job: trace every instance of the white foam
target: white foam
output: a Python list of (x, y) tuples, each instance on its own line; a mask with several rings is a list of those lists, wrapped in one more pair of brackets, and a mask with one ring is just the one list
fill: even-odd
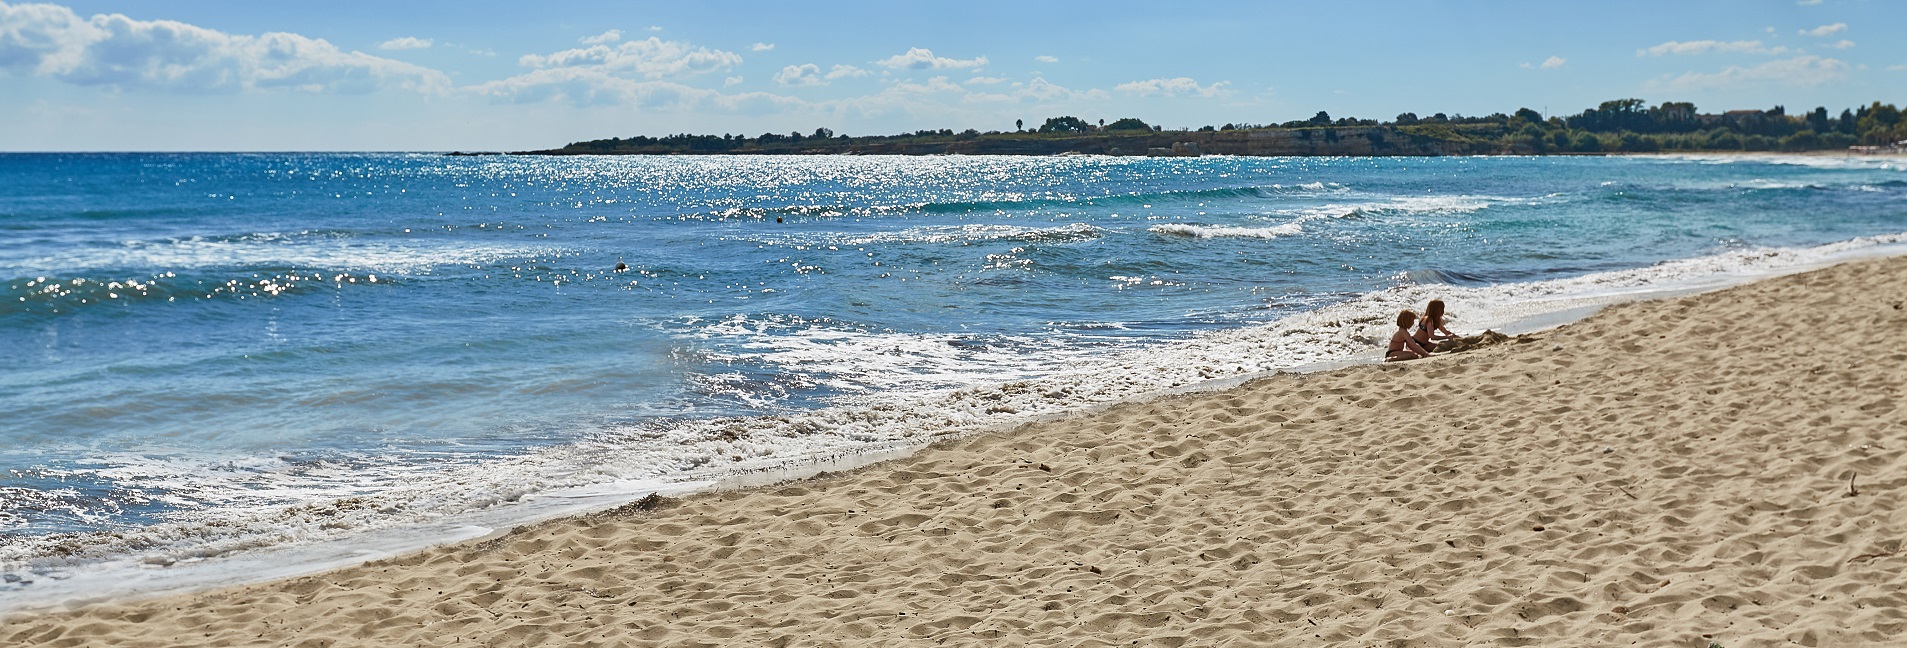
[(993, 224), (977, 224), (915, 227), (895, 231), (870, 234), (823, 234), (826, 243), (842, 246), (882, 245), (916, 243), (949, 243), (1000, 240), (1079, 240), (1098, 236), (1103, 232), (1102, 228), (1082, 223), (1075, 223), (1056, 227), (1033, 227)]
[(1801, 166), (1826, 169), (1886, 170), (1907, 171), (1907, 159), (1897, 155), (1843, 155), (1839, 156), (1775, 154), (1660, 154), (1645, 157), (1673, 161), (1680, 161), (1714, 165), (1751, 164), (1771, 164), (1789, 166)]
[(1528, 198), (1469, 195), (1441, 196), (1406, 196), (1373, 201), (1336, 203), (1274, 210), (1270, 216), (1257, 217), (1289, 219), (1279, 224), (1261, 227), (1190, 223), (1167, 223), (1150, 226), (1147, 231), (1160, 235), (1199, 238), (1254, 238), (1273, 239), (1304, 234), (1306, 224), (1321, 220), (1364, 217), (1401, 217), (1469, 214), (1500, 204), (1536, 204), (1560, 201), (1560, 195), (1550, 195)]
[(1177, 223), (1154, 225), (1147, 230), (1156, 234), (1197, 238), (1222, 238), (1235, 237), (1272, 239), (1300, 235), (1304, 230), (1300, 223), (1294, 222), (1275, 226), (1258, 228), (1208, 225), (1180, 224)]
[(233, 238), (191, 238), (162, 241), (127, 241), (113, 248), (75, 248), (61, 253), (24, 259), (9, 270), (23, 274), (84, 272), (104, 268), (151, 268), (169, 270), (277, 265), (297, 268), (377, 272), (396, 274), (420, 273), (439, 267), (557, 253), (553, 248), (482, 245), (442, 245), (425, 242), (361, 242), (342, 237), (322, 236), (290, 236), (272, 233)]

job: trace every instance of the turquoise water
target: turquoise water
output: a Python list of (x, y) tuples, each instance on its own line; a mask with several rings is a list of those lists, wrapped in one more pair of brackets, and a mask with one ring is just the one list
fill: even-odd
[(1892, 158), (1549, 158), (451, 157), (417, 154), (0, 154), (0, 569), (13, 589), (128, 557), (202, 558), (377, 529), (509, 504), (542, 492), (622, 481), (696, 478), (827, 453), (900, 444), (1201, 380), (1370, 354), (1389, 314), (1432, 293), (1451, 300), (1461, 329), (1612, 291), (1715, 280), (1813, 263), (1846, 250), (1896, 243), (1907, 228), (1907, 172)]

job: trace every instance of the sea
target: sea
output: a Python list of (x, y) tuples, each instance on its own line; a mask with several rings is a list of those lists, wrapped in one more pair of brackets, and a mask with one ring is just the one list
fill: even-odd
[(1859, 257), (1907, 253), (1907, 158), (1844, 156), (1451, 157), (1423, 158), (840, 156), (457, 157), (426, 153), (53, 153), (0, 155), (0, 610), (173, 591), (311, 571), (492, 533), (551, 516), (904, 454), (938, 438), (1000, 430), (1097, 406), (1270, 374), (1377, 361), (1397, 310), (1444, 298), (1458, 333), (1533, 330), (1574, 319), (1612, 302), (1719, 288)]

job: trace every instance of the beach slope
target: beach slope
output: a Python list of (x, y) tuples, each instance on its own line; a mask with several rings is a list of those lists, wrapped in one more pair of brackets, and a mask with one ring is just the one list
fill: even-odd
[(906, 645), (1384, 645), (1886, 645), (1907, 634), (1907, 424), (1907, 257), (1856, 262), (1696, 296), (1612, 307), (1584, 321), (1489, 348), (1417, 362), (1268, 377), (1225, 390), (1167, 397), (938, 445), (901, 461), (779, 486), (659, 501), (523, 529), (504, 536), (292, 580), (12, 618), (0, 625), (0, 644), (11, 646)]

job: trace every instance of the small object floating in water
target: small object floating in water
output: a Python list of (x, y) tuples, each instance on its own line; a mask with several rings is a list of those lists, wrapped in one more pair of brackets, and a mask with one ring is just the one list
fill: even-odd
[(616, 272), (623, 272), (628, 270), (628, 266), (623, 262), (619, 260), (619, 262), (615, 265), (614, 270)]

